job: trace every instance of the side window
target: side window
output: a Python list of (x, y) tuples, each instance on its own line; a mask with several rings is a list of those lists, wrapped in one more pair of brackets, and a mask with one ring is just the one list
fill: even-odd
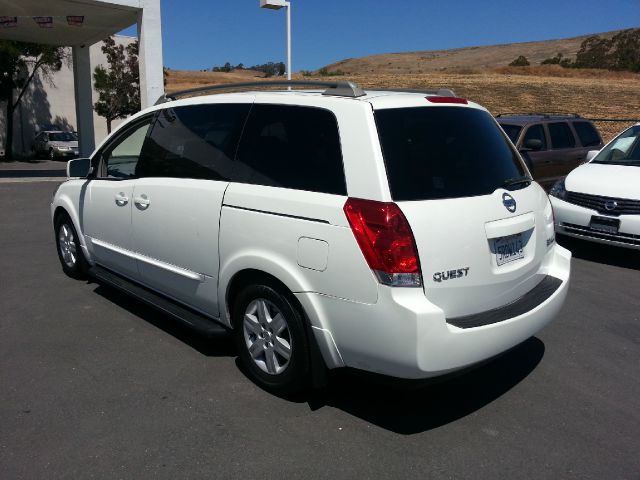
[(232, 175), (234, 158), (242, 128), (252, 104), (206, 104), (171, 108), (164, 110), (159, 114), (146, 143), (140, 160), (136, 167), (136, 176), (141, 177), (166, 177), (203, 179), (228, 181)]
[(152, 118), (148, 118), (130, 128), (117, 138), (114, 143), (108, 145), (102, 154), (102, 160), (101, 177), (120, 179), (126, 179), (135, 177), (136, 166), (139, 160), (141, 152), (149, 126)]
[(600, 144), (601, 140), (600, 136), (594, 126), (589, 122), (573, 122), (573, 125), (583, 147), (596, 146)]
[(237, 160), (237, 170), (233, 180), (240, 182), (341, 195), (346, 195), (346, 187), (337, 121), (333, 113), (325, 109), (296, 106), (255, 104), (252, 110), (240, 143)]
[(551, 142), (552, 148), (555, 149), (571, 148), (575, 146), (575, 140), (573, 134), (569, 128), (568, 124), (565, 122), (558, 122), (556, 123), (549, 123), (548, 126)]
[(546, 137), (543, 126), (541, 124), (537, 124), (529, 127), (526, 133), (522, 144), (525, 145), (527, 141), (533, 139), (541, 141), (542, 145), (541, 150), (547, 150), (547, 144)]

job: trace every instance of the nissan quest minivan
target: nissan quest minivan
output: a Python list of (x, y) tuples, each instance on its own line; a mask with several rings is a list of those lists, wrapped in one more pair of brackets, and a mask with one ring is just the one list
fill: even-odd
[[(201, 330), (229, 329), (233, 332), (242, 364), (256, 383), (271, 391), (289, 392), (307, 388), (318, 371), (348, 367), (406, 379), (428, 378), (464, 369), (508, 350), (535, 334), (559, 312), (566, 296), (570, 273), (570, 252), (555, 243), (553, 210), (543, 189), (533, 181), (519, 154), (487, 110), (446, 90), (423, 92), (363, 90), (351, 82), (312, 82), (323, 89), (270, 91), (255, 83), (254, 91), (212, 94), (221, 86), (177, 93), (173, 98), (195, 93), (211, 94), (162, 102), (131, 117), (101, 144), (90, 158), (68, 162), (68, 180), (56, 190), (51, 207), (58, 253), (64, 272), (75, 278), (91, 277), (118, 288)], [(269, 85), (298, 86), (307, 82), (276, 82)]]

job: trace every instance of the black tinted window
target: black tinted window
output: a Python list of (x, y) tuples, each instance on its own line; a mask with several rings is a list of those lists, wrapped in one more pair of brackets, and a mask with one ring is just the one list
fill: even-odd
[(491, 193), (508, 179), (524, 176), (524, 169), (516, 153), (508, 142), (502, 130), (488, 113), (474, 108), (450, 107), (420, 107), (378, 110), (375, 114), (392, 195), (396, 201), (452, 198), (482, 195)]
[(548, 126), (552, 147), (554, 149), (570, 148), (575, 146), (575, 140), (571, 131), (567, 123), (565, 122), (560, 122), (558, 123), (549, 123)]
[(233, 169), (233, 161), (240, 134), (251, 104), (212, 104), (177, 107), (164, 110), (158, 115), (135, 171), (138, 177), (165, 177), (222, 180), (230, 180)]
[(546, 150), (547, 148), (546, 135), (545, 135), (543, 126), (540, 124), (536, 124), (538, 125), (533, 125), (528, 128), (523, 141), (523, 146), (525, 146), (527, 141), (533, 139), (541, 141), (542, 145), (541, 150)]
[(279, 105), (265, 105), (257, 104), (253, 107), (240, 144), (237, 158), (238, 167), (233, 179), (240, 182), (334, 194), (347, 195), (337, 123), (334, 115), (329, 111), (317, 108)]
[(574, 122), (573, 125), (583, 147), (595, 146), (599, 145), (601, 142), (600, 136), (595, 128), (591, 123), (587, 122)]
[(522, 128), (521, 126), (508, 124), (504, 124), (500, 123), (501, 126), (511, 141), (515, 144), (517, 143), (518, 137)]

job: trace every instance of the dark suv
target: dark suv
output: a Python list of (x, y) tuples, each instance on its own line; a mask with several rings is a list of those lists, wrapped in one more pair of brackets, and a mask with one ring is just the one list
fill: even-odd
[(577, 166), (585, 161), (588, 151), (601, 149), (603, 145), (602, 138), (592, 122), (575, 114), (567, 115), (536, 113), (528, 114), (503, 114), (497, 115), (496, 119), (527, 162), (537, 182), (541, 184), (545, 189), (549, 189), (558, 179), (566, 175)]

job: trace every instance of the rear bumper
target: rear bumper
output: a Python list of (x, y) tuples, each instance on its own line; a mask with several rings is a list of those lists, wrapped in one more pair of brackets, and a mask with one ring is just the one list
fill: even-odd
[(555, 244), (545, 259), (544, 266), (537, 273), (542, 281), (547, 275), (561, 282), (551, 295), (526, 312), (498, 322), (470, 328), (459, 328), (448, 322), (443, 311), (427, 300), (421, 289), (380, 287), (377, 304), (364, 304), (313, 293), (300, 293), (296, 294), (309, 317), (325, 360), (329, 367), (348, 366), (395, 377), (413, 379), (434, 377), (468, 367), (504, 352), (535, 334), (557, 315), (563, 304), (567, 293), (570, 273), (570, 252)]
[(617, 217), (612, 217), (620, 220), (620, 227), (617, 234), (612, 234), (593, 230), (589, 227), (592, 216), (604, 216), (594, 210), (566, 202), (550, 195), (555, 217), (555, 229), (558, 233), (582, 239), (605, 244), (618, 246), (635, 249), (640, 249), (640, 215), (621, 215)]

